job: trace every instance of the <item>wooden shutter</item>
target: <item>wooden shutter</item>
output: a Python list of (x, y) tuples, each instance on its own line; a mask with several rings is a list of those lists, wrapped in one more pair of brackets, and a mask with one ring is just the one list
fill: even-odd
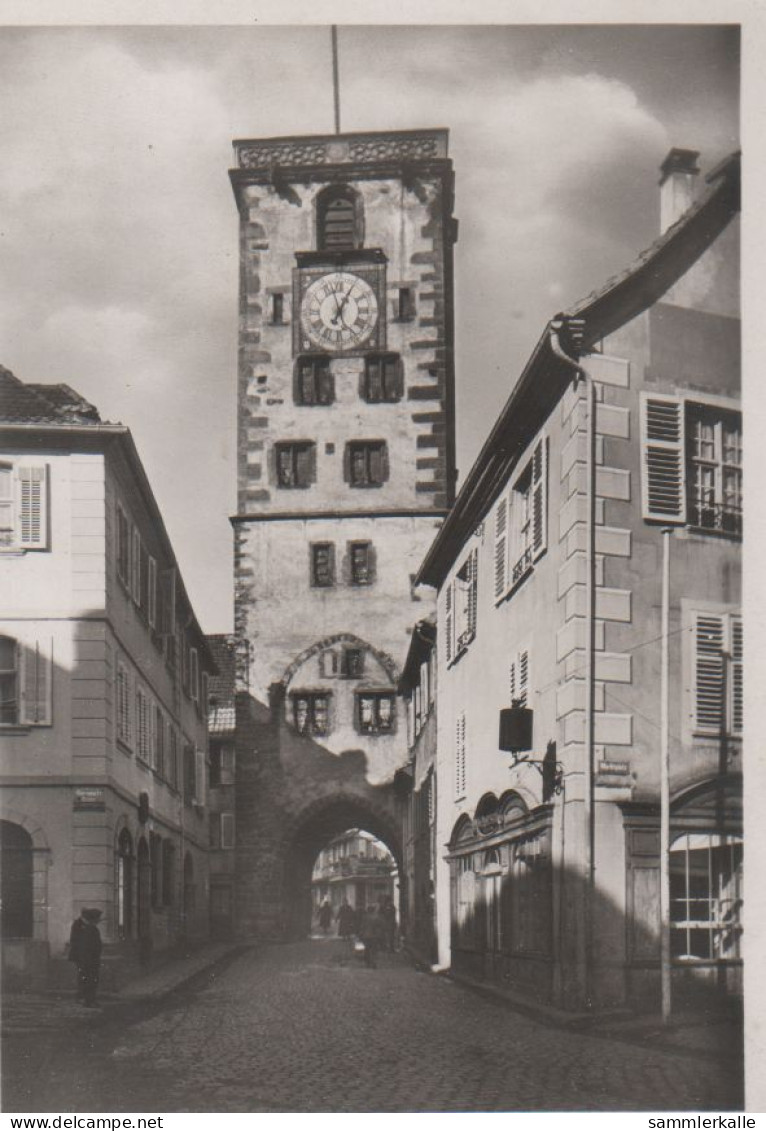
[(48, 547), (47, 469), (45, 466), (18, 468), (18, 534), (19, 544), (22, 548), (43, 549)]
[(456, 720), (455, 763), (455, 795), (456, 799), (464, 798), (466, 791), (466, 720), (465, 713), (461, 711)]
[(518, 660), (518, 684), (517, 697), (520, 701), (522, 706), (527, 707), (529, 695), (529, 652), (525, 650), (519, 653)]
[(19, 646), (20, 721), (27, 724), (38, 725), (49, 725), (52, 720), (52, 640), (40, 640), (32, 644)]
[(547, 546), (547, 437), (541, 437), (534, 450), (532, 461), (532, 554), (533, 561), (538, 559), (545, 551)]
[(149, 625), (154, 628), (157, 623), (157, 565), (156, 561), (153, 557), (149, 556), (148, 561), (148, 603), (147, 614)]
[(679, 397), (644, 397), (641, 402), (642, 495), (643, 518), (673, 524), (683, 524), (686, 520), (684, 403)]
[(730, 711), (731, 725), (731, 733), (736, 734), (741, 734), (743, 729), (743, 623), (741, 617), (734, 615), (731, 619), (731, 707)]
[(468, 559), (468, 585), (467, 630), (468, 636), (466, 643), (473, 639), (476, 633), (477, 615), (478, 558), (478, 549), (473, 549), (470, 553)]
[(196, 763), (195, 782), (195, 800), (200, 805), (204, 805), (206, 800), (206, 760), (205, 751), (197, 749), (195, 759)]
[(132, 536), (131, 547), (132, 545), (130, 576), (130, 582), (131, 595), (136, 603), (140, 605), (141, 573), (141, 552), (142, 542), (138, 529), (134, 526), (132, 530)]
[(508, 496), (503, 495), (497, 505), (495, 516), (494, 574), (494, 594), (496, 603), (505, 595), (507, 585), (508, 529)]
[(454, 651), (453, 636), (454, 611), (453, 608), (453, 591), (454, 583), (449, 583), (446, 588), (445, 593), (445, 655), (447, 664), (451, 663)]
[(720, 734), (724, 726), (725, 661), (724, 657), (725, 627), (724, 616), (699, 612), (695, 618), (694, 633), (695, 655), (695, 688), (694, 703), (695, 725), (697, 729)]

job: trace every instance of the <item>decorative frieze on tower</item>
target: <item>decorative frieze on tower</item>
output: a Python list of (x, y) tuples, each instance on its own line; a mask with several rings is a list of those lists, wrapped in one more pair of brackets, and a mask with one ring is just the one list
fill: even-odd
[[(294, 815), (320, 791), (328, 799), (351, 796), (392, 814), (391, 782), (407, 753), (394, 691), (412, 625), (428, 611), (429, 593), (415, 593), (412, 580), (454, 495), (454, 393), (452, 296), (453, 176), (445, 129), (234, 142), (237, 167), (230, 173), (240, 215), (241, 253), (238, 407), (238, 512), (235, 518), (235, 620), (237, 639), (250, 655), (248, 691), (252, 710), (239, 724), (238, 845), (244, 917), (253, 929), (263, 918), (263, 892), (258, 893), (256, 844), (274, 855), (262, 806), (265, 787), (271, 814)], [(271, 902), (285, 899), (282, 866), (276, 853)], [(351, 823), (376, 831), (367, 813)], [(247, 786), (250, 773), (258, 777), (260, 794)]]

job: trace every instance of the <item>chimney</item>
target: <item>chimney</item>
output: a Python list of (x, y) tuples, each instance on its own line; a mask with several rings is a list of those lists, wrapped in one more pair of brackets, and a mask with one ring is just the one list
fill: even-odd
[(672, 148), (659, 169), (662, 175), (659, 184), (661, 188), (660, 199), (660, 229), (662, 234), (679, 219), (693, 203), (695, 179), (699, 172), (697, 161), (700, 155), (698, 151), (676, 148)]

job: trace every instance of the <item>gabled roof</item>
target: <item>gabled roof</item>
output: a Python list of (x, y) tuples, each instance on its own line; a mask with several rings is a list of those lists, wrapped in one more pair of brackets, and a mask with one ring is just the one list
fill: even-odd
[[(681, 218), (622, 272), (555, 318), (579, 318), (584, 324), (582, 347), (583, 353), (658, 301), (689, 269), (720, 234), (740, 209), (740, 154), (736, 152), (718, 165), (706, 178), (709, 187)], [(571, 370), (556, 357), (551, 346), (549, 321), (466, 479), (453, 507), (434, 540), (417, 575), (416, 582), (439, 587), (460, 550), (501, 491), (516, 461), (549, 415), (551, 408), (571, 379)]]
[(9, 370), (0, 365), (0, 422), (29, 423), (90, 424), (97, 425), (101, 422), (98, 410), (67, 385), (63, 384), (47, 385), (23, 382)]

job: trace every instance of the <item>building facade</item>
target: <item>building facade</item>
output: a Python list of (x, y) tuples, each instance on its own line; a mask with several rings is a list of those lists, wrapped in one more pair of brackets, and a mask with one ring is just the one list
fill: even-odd
[(407, 718), (409, 762), (397, 778), (402, 829), (404, 884), (406, 903), (403, 914), (407, 927), (405, 939), (408, 949), (419, 961), (430, 966), (438, 965), (436, 894), (436, 864), (444, 848), (437, 842), (436, 801), (438, 784), (436, 775), (437, 755), (436, 685), (437, 663), (435, 617), (418, 623), (415, 627), (399, 686)]
[(209, 860), (210, 886), (209, 908), (211, 938), (232, 938), (234, 928), (234, 890), (236, 827), (235, 781), (236, 759), (235, 720), (235, 676), (236, 660), (234, 638), (226, 635), (211, 635), (206, 637), (217, 668), (209, 683), (209, 781), (208, 805), (210, 844)]
[[(739, 163), (735, 157), (712, 172), (699, 192), (696, 154), (674, 149), (662, 167), (663, 234), (635, 265), (548, 325), (424, 562), (418, 578), (438, 588), (437, 844), (449, 846), (436, 863), (439, 961), (467, 974), (512, 985), (545, 1001), (576, 1007), (634, 1003), (657, 1008), (660, 982), (660, 798), (663, 740), (670, 744), (670, 928), (673, 992), (681, 997), (736, 995), (740, 990), (742, 656), (741, 592), (742, 474), (738, 284)], [(669, 688), (667, 726), (662, 715), (663, 648)]]
[(352, 829), (337, 837), (320, 852), (312, 873), (312, 904), (315, 921), (320, 907), (325, 901), (329, 902), (335, 920), (341, 905), (345, 902), (352, 908), (361, 911), (389, 900), (396, 902), (397, 888), (397, 874), (395, 861), (384, 845), (362, 830)]
[(237, 929), (242, 935), (305, 932), (310, 921), (311, 867), (322, 845), (351, 826), (379, 836), (400, 859), (400, 840), (392, 789), (395, 772), (407, 759), (406, 736), (395, 690), (412, 627), (431, 607), (431, 594), (414, 587), (416, 570), (452, 500), (454, 483), (454, 397), (452, 303), (453, 177), (444, 129), (236, 142), (232, 181), (240, 217), (241, 253), (238, 448), (239, 496), (235, 527), (235, 632), (238, 648), (250, 649), (247, 676), (239, 671), (237, 727)]
[(2, 741), (2, 897), (3, 973), (9, 981), (41, 985), (63, 959), (72, 921), (84, 906), (101, 909), (106, 978), (183, 940), (207, 934), (207, 822), (204, 814), (207, 748), (206, 695), (212, 661), (186, 594), (164, 525), (128, 429), (101, 421), (96, 410), (65, 385), (29, 385), (0, 369), (0, 737)]

